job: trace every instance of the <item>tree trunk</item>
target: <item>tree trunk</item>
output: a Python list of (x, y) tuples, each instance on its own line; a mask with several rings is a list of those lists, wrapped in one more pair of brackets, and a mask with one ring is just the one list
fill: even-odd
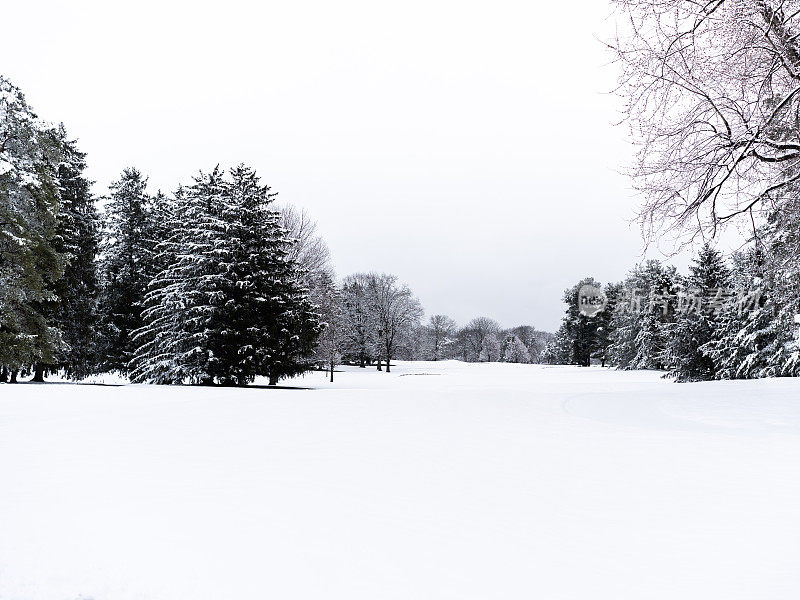
[(389, 355), (387, 354), (386, 368), (386, 372), (389, 373), (390, 371), (390, 361), (391, 359)]
[(382, 359), (380, 358), (378, 358), (377, 363), (377, 369), (378, 371), (382, 371)]
[(365, 353), (361, 350), (359, 357), (359, 367), (362, 368), (366, 368), (366, 364)]
[(34, 376), (31, 381), (33, 382), (44, 383), (44, 366), (40, 363), (36, 363), (34, 371)]
[(2, 366), (0, 369), (0, 383), (6, 383), (8, 380), (8, 372), (6, 366)]
[(334, 363), (335, 362), (331, 361), (330, 366), (330, 382), (333, 382), (334, 380)]
[(269, 383), (267, 383), (271, 386), (273, 386), (277, 385), (278, 381), (278, 377), (276, 375), (270, 374), (269, 377)]
[(10, 381), (10, 383), (17, 383), (17, 370), (11, 370)]

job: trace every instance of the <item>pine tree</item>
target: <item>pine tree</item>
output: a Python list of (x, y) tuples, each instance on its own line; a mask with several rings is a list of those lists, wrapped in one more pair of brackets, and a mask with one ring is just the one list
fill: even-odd
[(266, 375), (271, 386), (281, 379), (298, 374), (309, 368), (309, 361), (320, 329), (318, 315), (308, 296), (308, 289), (304, 287), (304, 273), (289, 255), (292, 243), (286, 230), (281, 227), (281, 215), (270, 206), (276, 196), (267, 185), (262, 186), (253, 170), (241, 165), (231, 170), (230, 193), (234, 201), (232, 205), (237, 214), (227, 217), (234, 225), (229, 228), (229, 233), (238, 243), (233, 272), (237, 274), (234, 299), (229, 305), (231, 314), (228, 318), (232, 328), (246, 334), (248, 342), (239, 352), (238, 360), (242, 376)]
[(5, 365), (11, 373), (11, 380), (15, 382), (17, 372), (38, 363), (53, 362), (62, 344), (60, 333), (47, 319), (49, 307), (56, 299), (53, 286), (63, 273), (64, 258), (56, 246), (59, 206), (57, 170), (62, 155), (56, 132), (42, 124), (27, 103), (21, 91), (0, 75), (0, 364)]
[(621, 369), (665, 369), (665, 350), (669, 334), (669, 325), (675, 321), (675, 306), (676, 302), (674, 294), (678, 277), (674, 267), (662, 265), (658, 260), (649, 260), (642, 266), (636, 267), (626, 279), (615, 301), (616, 305), (611, 322), (611, 342), (608, 355), (611, 364)]
[(302, 285), (304, 273), (287, 255), (291, 241), (281, 227), (279, 214), (269, 207), (274, 197), (268, 186), (262, 186), (253, 170), (241, 166), (231, 170), (229, 180), (217, 167), (211, 174), (201, 174), (193, 185), (178, 192), (171, 218), (171, 234), (158, 248), (155, 263), (167, 265), (153, 279), (146, 297), (143, 315), (146, 324), (134, 334), (138, 349), (133, 359), (133, 380), (160, 383), (188, 382), (201, 384), (246, 385), (258, 375), (267, 375), (271, 384), (307, 369), (319, 329), (318, 319)]
[(607, 284), (604, 291), (606, 295), (607, 305), (596, 317), (595, 349), (592, 354), (592, 358), (602, 361), (600, 366), (605, 367), (611, 360), (614, 329), (614, 317), (617, 311), (617, 307), (622, 294), (622, 284)]
[(144, 325), (134, 333), (134, 341), (137, 347), (132, 363), (131, 377), (133, 381), (166, 384), (186, 383), (207, 385), (217, 382), (223, 384), (239, 383), (225, 353), (223, 337), (231, 335), (225, 312), (235, 284), (231, 270), (233, 248), (225, 218), (229, 212), (226, 187), (221, 170), (217, 167), (211, 173), (199, 175), (192, 185), (178, 190), (171, 210), (162, 199), (160, 213), (169, 225), (169, 234), (155, 248), (154, 263), (165, 267), (150, 282), (142, 314)]
[(579, 306), (579, 295), (581, 288), (588, 285), (600, 289), (600, 284), (589, 276), (565, 291), (563, 301), (567, 306), (562, 322), (561, 343), (567, 342), (570, 348), (568, 354), (567, 363), (587, 367), (591, 365), (591, 357), (598, 349), (601, 340), (598, 334), (598, 329), (602, 321), (602, 311), (590, 316), (582, 313)]
[(54, 323), (62, 333), (64, 346), (58, 355), (54, 368), (63, 369), (67, 376), (79, 379), (94, 373), (100, 361), (98, 354), (98, 314), (97, 310), (98, 286), (97, 261), (100, 223), (95, 201), (90, 191), (91, 183), (84, 175), (86, 167), (85, 154), (78, 150), (75, 142), (68, 139), (63, 125), (59, 131), (63, 155), (58, 171), (58, 180), (61, 202), (61, 208), (58, 221), (58, 249), (66, 257), (66, 265), (63, 276), (56, 282), (55, 291), (58, 298), (53, 317)]
[(148, 211), (150, 199), (146, 192), (147, 180), (136, 168), (124, 169), (120, 179), (110, 185), (111, 194), (106, 205), (105, 235), (101, 248), (101, 260), (102, 286), (100, 298), (100, 309), (103, 329), (105, 336), (103, 347), (105, 369), (126, 373), (135, 349), (131, 333), (143, 325), (141, 312), (148, 284), (153, 273), (148, 272), (151, 263), (151, 242), (149, 233), (152, 225)]
[(664, 353), (666, 363), (669, 369), (669, 375), (680, 381), (693, 381), (713, 379), (716, 372), (714, 360), (706, 353), (702, 352), (702, 347), (717, 340), (721, 334), (723, 315), (729, 292), (730, 273), (721, 254), (708, 243), (704, 244), (690, 269), (690, 274), (686, 281), (686, 291), (688, 304), (677, 311), (674, 323), (669, 324), (667, 330), (669, 334)]
[(753, 378), (800, 375), (800, 359), (798, 355), (798, 325), (794, 316), (799, 312), (798, 297), (800, 290), (797, 263), (799, 241), (797, 220), (789, 216), (800, 208), (793, 201), (781, 216), (773, 216), (768, 225), (760, 231), (752, 249), (733, 255), (734, 268), (732, 275), (736, 298), (728, 303), (720, 321), (719, 335), (701, 349), (715, 364), (715, 378), (720, 379), (749, 379)]

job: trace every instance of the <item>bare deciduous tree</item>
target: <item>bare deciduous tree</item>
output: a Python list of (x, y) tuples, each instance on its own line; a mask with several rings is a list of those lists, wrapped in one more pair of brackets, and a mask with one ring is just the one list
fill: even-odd
[(481, 350), (479, 357), (479, 362), (496, 362), (500, 360), (501, 356), (501, 345), (495, 333), (489, 333), (483, 338)]
[(431, 316), (428, 323), (424, 329), (424, 333), (427, 339), (427, 343), (429, 354), (432, 360), (437, 361), (442, 358), (447, 348), (453, 343), (453, 339), (457, 329), (457, 324), (453, 319), (445, 315), (436, 314)]
[(312, 274), (326, 273), (332, 276), (331, 258), (329, 249), (323, 238), (317, 233), (317, 224), (304, 209), (299, 209), (287, 203), (280, 208), (282, 227), (289, 232), (289, 237), (297, 241), (289, 250), (289, 258), (301, 265), (306, 271)]
[(780, 208), (800, 180), (800, 0), (613, 0), (619, 14), (617, 39), (610, 45), (623, 69), (618, 90), (625, 99), (624, 115), (639, 150), (632, 174), (645, 199), (640, 215), (643, 232), (649, 241), (664, 232), (694, 236), (715, 235), (722, 225), (743, 215), (754, 228), (761, 212)]
[(350, 353), (358, 357), (359, 367), (365, 368), (375, 342), (375, 334), (374, 315), (371, 308), (370, 289), (370, 274), (358, 273), (346, 277), (342, 284), (342, 295), (344, 314), (344, 318), (347, 324), (346, 333)]
[(502, 330), (498, 322), (486, 317), (479, 317), (471, 320), (459, 333), (459, 337), (462, 338), (464, 353), (463, 360), (473, 362), (479, 360), (480, 354), (483, 347), (484, 338), (489, 334), (498, 334)]
[(324, 293), (321, 296), (321, 301), (318, 307), (323, 328), (320, 334), (315, 352), (316, 359), (327, 367), (330, 373), (330, 381), (334, 382), (334, 369), (340, 363), (345, 342), (347, 338), (347, 322), (340, 289), (327, 277), (320, 286)]
[(407, 286), (399, 284), (396, 276), (388, 274), (371, 274), (369, 287), (372, 306), (376, 324), (380, 350), (386, 361), (386, 371), (390, 372), (392, 358), (396, 346), (403, 336), (410, 334), (418, 324), (423, 314), (423, 310), (418, 300)]

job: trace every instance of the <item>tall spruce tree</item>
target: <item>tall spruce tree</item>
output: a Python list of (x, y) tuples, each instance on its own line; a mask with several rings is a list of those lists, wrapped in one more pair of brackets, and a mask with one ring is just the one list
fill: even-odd
[(720, 333), (716, 338), (701, 349), (715, 364), (715, 377), (719, 379), (746, 379), (767, 377), (800, 375), (800, 353), (797, 316), (800, 311), (800, 207), (800, 201), (793, 199), (786, 202), (785, 210), (771, 215), (767, 224), (758, 231), (752, 249), (734, 255), (732, 279), (736, 294), (734, 301), (728, 303), (719, 327)]
[(715, 337), (701, 347), (701, 351), (714, 363), (714, 378), (719, 379), (753, 378), (778, 375), (781, 370), (771, 364), (776, 351), (786, 340), (780, 338), (776, 322), (776, 309), (773, 293), (766, 288), (764, 259), (760, 249), (754, 248), (747, 251), (734, 254), (732, 258), (733, 268), (731, 276), (731, 283), (736, 295), (736, 300), (728, 302), (719, 320)]
[(98, 321), (97, 302), (99, 289), (97, 267), (100, 224), (95, 200), (90, 191), (91, 183), (84, 175), (86, 167), (85, 154), (77, 148), (76, 142), (69, 140), (63, 127), (58, 131), (62, 149), (62, 159), (58, 168), (58, 181), (61, 203), (58, 224), (57, 242), (59, 251), (63, 253), (66, 259), (64, 274), (56, 283), (55, 292), (58, 297), (53, 316), (54, 323), (62, 333), (64, 345), (56, 358), (55, 368), (62, 369), (69, 378), (83, 378), (96, 371), (100, 360), (98, 353)]
[(713, 358), (702, 351), (702, 347), (719, 339), (730, 289), (730, 273), (723, 257), (710, 243), (705, 243), (701, 248), (690, 269), (690, 274), (686, 280), (685, 303), (676, 313), (674, 322), (667, 325), (668, 339), (665, 348), (665, 362), (669, 370), (669, 375), (680, 381), (693, 381), (714, 379), (716, 370)]
[(231, 181), (228, 187), (234, 213), (229, 217), (233, 225), (229, 231), (237, 240), (233, 269), (236, 276), (235, 301), (230, 304), (231, 314), (229, 318), (231, 325), (246, 341), (245, 345), (234, 344), (237, 354), (236, 359), (241, 376), (248, 380), (258, 374), (268, 377), (270, 385), (275, 385), (280, 379), (298, 374), (308, 369), (316, 340), (320, 331), (319, 316), (309, 299), (306, 272), (289, 256), (293, 242), (281, 225), (282, 217), (271, 205), (276, 196), (267, 185), (261, 185), (255, 171), (242, 165), (231, 170)]
[(150, 199), (146, 191), (147, 179), (135, 167), (123, 170), (121, 178), (110, 185), (110, 194), (105, 209), (105, 234), (101, 249), (101, 263), (102, 285), (100, 300), (100, 310), (104, 335), (103, 348), (105, 370), (111, 370), (126, 373), (135, 349), (131, 334), (143, 325), (141, 313), (147, 286), (152, 275), (149, 271), (152, 264), (152, 223), (148, 210)]
[(210, 173), (198, 175), (192, 185), (178, 190), (171, 209), (161, 202), (161, 216), (168, 224), (169, 232), (156, 248), (154, 263), (163, 266), (150, 283), (144, 302), (143, 326), (135, 331), (133, 338), (136, 349), (131, 365), (132, 381), (165, 384), (211, 384), (219, 379), (228, 382), (229, 372), (222, 356), (219, 337), (225, 333), (225, 317), (223, 313), (233, 283), (229, 275), (230, 250), (223, 218), (225, 200), (223, 174), (218, 167)]
[(135, 381), (232, 385), (245, 385), (259, 375), (268, 376), (270, 384), (306, 369), (319, 329), (319, 323), (302, 285), (303, 275), (296, 263), (287, 257), (292, 242), (280, 225), (280, 215), (269, 207), (275, 197), (251, 169), (241, 166), (231, 170), (229, 178), (218, 168), (206, 175), (201, 174), (192, 186), (179, 190), (171, 220), (171, 234), (159, 247), (156, 263), (167, 265), (153, 279), (145, 300), (144, 325), (133, 337), (138, 346), (133, 363), (132, 377)]
[(579, 306), (579, 294), (582, 287), (586, 285), (591, 285), (599, 288), (600, 284), (589, 276), (564, 292), (563, 301), (567, 307), (560, 326), (553, 341), (545, 351), (543, 360), (549, 363), (560, 364), (571, 364), (590, 367), (592, 357), (601, 347), (603, 340), (600, 329), (605, 319), (602, 312), (589, 316), (582, 313)]
[(664, 369), (666, 364), (664, 355), (669, 333), (668, 326), (675, 321), (675, 299), (674, 294), (678, 276), (674, 267), (664, 265), (656, 260), (648, 260), (644, 265), (638, 266), (627, 277), (615, 300), (616, 305), (611, 322), (611, 342), (609, 349), (610, 364), (621, 369)]
[(57, 173), (61, 150), (56, 131), (42, 124), (27, 103), (21, 91), (0, 75), (0, 365), (9, 370), (11, 380), (15, 382), (17, 373), (38, 363), (53, 362), (62, 344), (60, 333), (48, 320), (48, 306), (57, 299), (53, 287), (63, 273), (64, 257), (58, 250), (56, 240), (60, 207)]

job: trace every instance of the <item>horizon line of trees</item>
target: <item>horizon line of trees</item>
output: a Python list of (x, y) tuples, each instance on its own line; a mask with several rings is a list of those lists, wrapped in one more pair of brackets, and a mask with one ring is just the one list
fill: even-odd
[(115, 371), (138, 383), (244, 385), (263, 375), (270, 384), (313, 368), (333, 369), (342, 362), (391, 370), (392, 359), (538, 362), (550, 335), (526, 325), (506, 330), (489, 318), (476, 318), (461, 328), (446, 315), (434, 315), (423, 325), (423, 307), (410, 289), (390, 273), (356, 273), (337, 282), (326, 245), (308, 214), (288, 204), (277, 206), (275, 192), (261, 182), (254, 170), (244, 165), (200, 173), (170, 194), (148, 192), (148, 178), (135, 168), (127, 168), (110, 184), (108, 197), (94, 197), (86, 174), (86, 158), (62, 126), (54, 127), (39, 119), (19, 89), (0, 75), (0, 382), (16, 382), (21, 375), (40, 381), (53, 372), (74, 379)]

